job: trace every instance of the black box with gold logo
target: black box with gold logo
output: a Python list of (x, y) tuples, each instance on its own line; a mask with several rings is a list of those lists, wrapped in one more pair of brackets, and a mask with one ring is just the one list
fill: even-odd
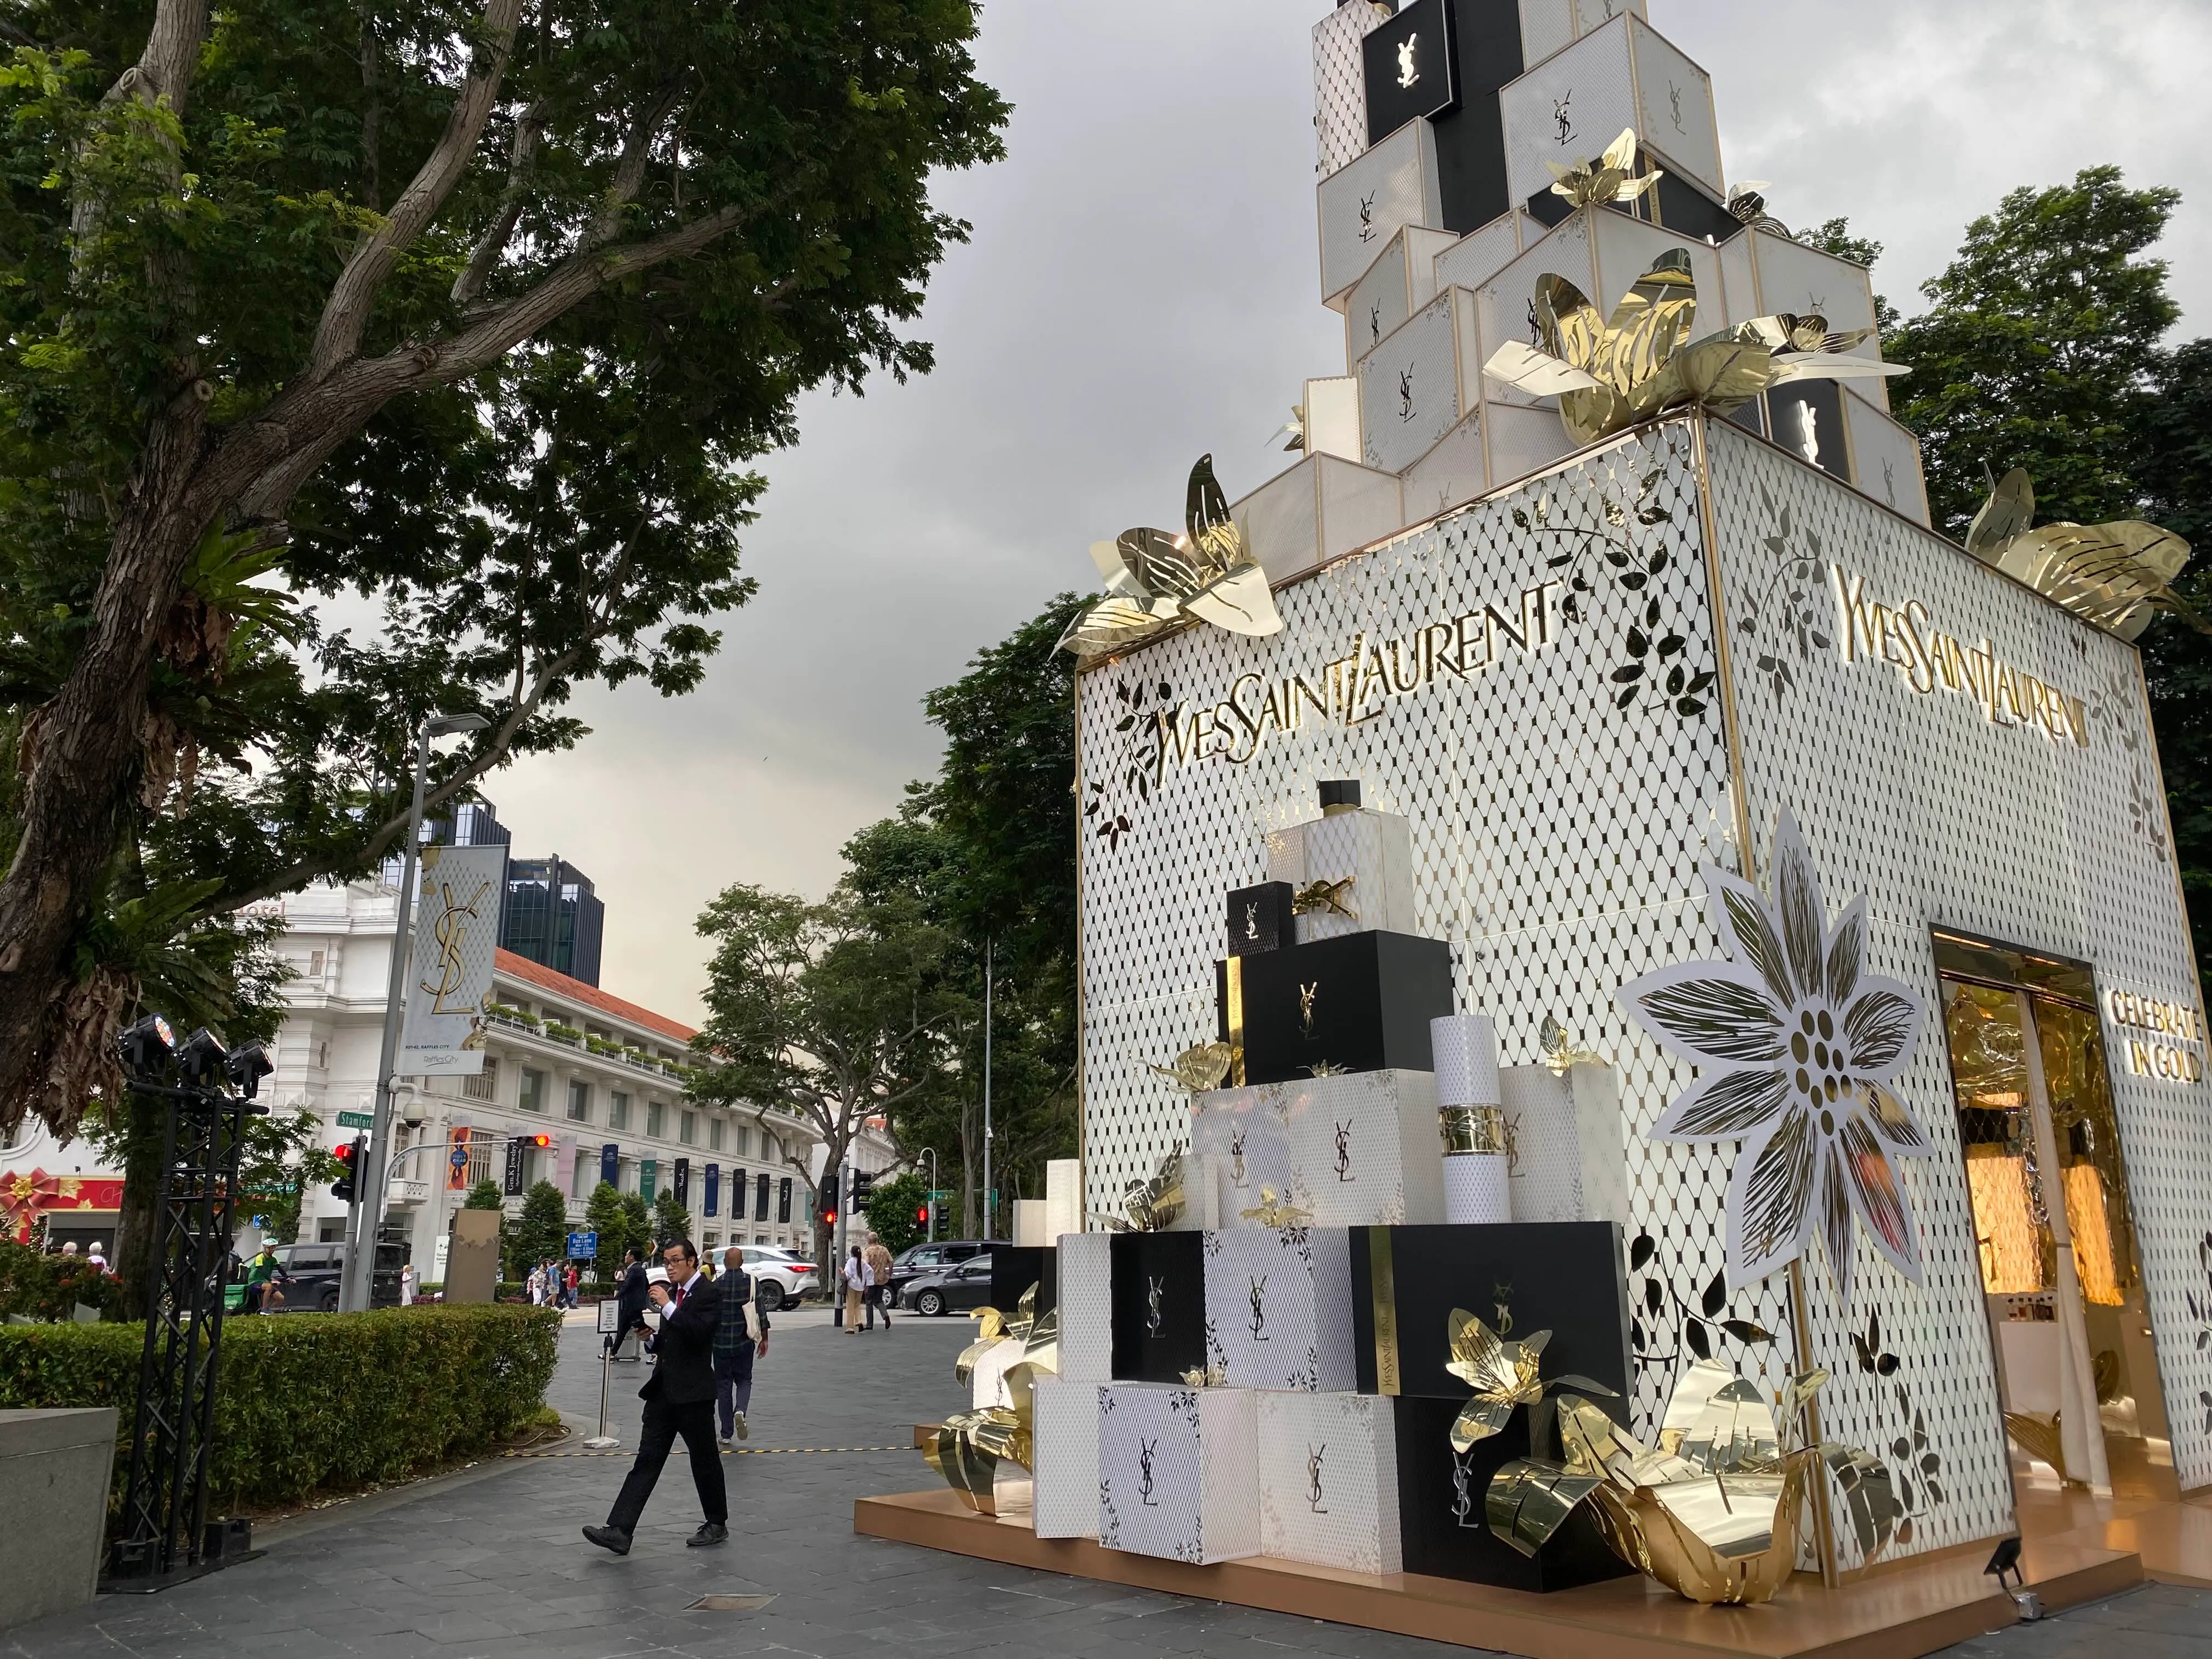
[(1115, 1233), (1110, 1242), (1111, 1374), (1115, 1380), (1173, 1383), (1206, 1364), (1205, 1289), (1201, 1231)]
[(1056, 1249), (998, 1243), (991, 1245), (992, 1283), (990, 1305), (1010, 1318), (1018, 1316), (1021, 1297), (1033, 1290), (1036, 1293), (1032, 1306), (1033, 1316), (1041, 1317), (1056, 1306)]
[(1231, 891), (1227, 896), (1227, 953), (1233, 957), (1285, 948), (1295, 942), (1294, 889), (1289, 882), (1271, 881)]
[(1430, 1020), (1455, 1012), (1449, 946), (1445, 941), (1381, 931), (1361, 931), (1217, 963), (1217, 1006), (1219, 1037), (1242, 1048), (1245, 1083), (1258, 1085), (1312, 1076), (1317, 1065), (1348, 1072), (1394, 1069), (1432, 1071)]
[(1473, 1391), (1470, 1383), (1449, 1372), (1449, 1319), (1454, 1308), (1469, 1310), (1508, 1340), (1543, 1329), (1553, 1333), (1541, 1357), (1543, 1376), (1577, 1373), (1620, 1392), (1623, 1408), (1630, 1384), (1630, 1316), (1620, 1226), (1613, 1221), (1352, 1228), (1350, 1243), (1358, 1391), (1465, 1401)]

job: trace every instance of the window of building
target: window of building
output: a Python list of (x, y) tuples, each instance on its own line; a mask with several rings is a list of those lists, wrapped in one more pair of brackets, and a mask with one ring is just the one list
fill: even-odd
[(468, 1145), (468, 1160), (465, 1175), (466, 1181), (471, 1187), (492, 1177), (492, 1142), (489, 1138), (492, 1132), (486, 1130), (480, 1133), (472, 1132)]
[(571, 1080), (568, 1094), (568, 1116), (570, 1121), (588, 1123), (591, 1120), (591, 1085), (585, 1080)]
[(579, 1199), (586, 1199), (597, 1186), (599, 1164), (596, 1158), (586, 1156), (586, 1150), (580, 1148), (574, 1161), (571, 1186), (571, 1196)]
[(544, 1096), (546, 1079), (545, 1073), (525, 1066), (520, 1071), (518, 1107), (524, 1111), (541, 1113), (546, 1109)]
[(750, 1152), (750, 1130), (748, 1127), (738, 1126), (735, 1131), (735, 1152), (740, 1156), (749, 1156)]
[(312, 978), (319, 978), (324, 974), (325, 961), (325, 952), (320, 950), (310, 951), (308, 969), (308, 975)]
[(724, 1149), (724, 1125), (720, 1117), (709, 1119), (708, 1132), (708, 1150), (719, 1152)]
[(665, 1133), (665, 1105), (658, 1101), (647, 1103), (646, 1133), (651, 1138), (663, 1138)]
[(696, 1114), (690, 1110), (684, 1110), (679, 1113), (678, 1138), (681, 1144), (692, 1145), (696, 1143)]
[(611, 1091), (608, 1126), (612, 1130), (627, 1130), (629, 1120), (629, 1097), (623, 1091)]
[(327, 1040), (319, 1042), (317, 1045), (317, 1066), (319, 1069), (327, 1069), (329, 1045)]
[(493, 1056), (486, 1055), (483, 1060), (482, 1071), (477, 1074), (463, 1077), (462, 1091), (465, 1097), (493, 1102), (497, 1097), (498, 1062)]

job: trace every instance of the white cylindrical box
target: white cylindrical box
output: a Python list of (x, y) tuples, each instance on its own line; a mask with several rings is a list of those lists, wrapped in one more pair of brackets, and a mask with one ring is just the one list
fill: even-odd
[(1502, 1103), (1493, 1021), (1489, 1016), (1477, 1013), (1439, 1017), (1430, 1021), (1434, 1070), (1439, 1106), (1493, 1105)]
[(1508, 1184), (1507, 1156), (1495, 1153), (1464, 1153), (1447, 1157), (1443, 1160), (1447, 1222), (1453, 1224), (1507, 1223), (1512, 1219)]

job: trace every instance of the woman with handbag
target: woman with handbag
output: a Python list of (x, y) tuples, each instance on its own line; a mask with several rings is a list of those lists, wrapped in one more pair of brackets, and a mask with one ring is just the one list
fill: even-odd
[(722, 1447), (728, 1448), (732, 1437), (749, 1438), (748, 1418), (755, 1358), (767, 1352), (769, 1321), (757, 1304), (753, 1280), (744, 1270), (742, 1249), (733, 1245), (724, 1252), (724, 1272), (720, 1280), (720, 1320), (714, 1337), (714, 1355), (719, 1434)]

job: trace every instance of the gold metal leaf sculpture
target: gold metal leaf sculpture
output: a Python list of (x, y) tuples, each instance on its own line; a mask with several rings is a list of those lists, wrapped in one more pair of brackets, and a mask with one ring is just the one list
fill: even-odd
[(1057, 1375), (1057, 1310), (1037, 1317), (1033, 1311), (1037, 1288), (1031, 1286), (1024, 1294), (1012, 1319), (989, 1307), (977, 1311), (983, 1334), (956, 1362), (956, 1376), (967, 1387), (981, 1352), (1008, 1340), (1023, 1344), (1023, 1356), (1004, 1373), (1011, 1402), (949, 1415), (923, 1447), (926, 1460), (972, 1510), (996, 1515), (995, 1482), (1000, 1462), (1009, 1461), (1024, 1469), (1034, 1470), (1035, 1421), (1034, 1384), (1038, 1375)]
[(1308, 1224), (1313, 1219), (1312, 1212), (1291, 1202), (1286, 1195), (1279, 1195), (1272, 1187), (1262, 1185), (1259, 1205), (1239, 1212), (1243, 1218), (1269, 1229)]
[(1562, 422), (1578, 444), (1592, 443), (1673, 410), (1700, 406), (1724, 415), (1773, 386), (1804, 379), (1876, 377), (1905, 373), (1905, 367), (1843, 354), (1869, 337), (1869, 331), (1831, 332), (1823, 317), (1783, 314), (1757, 318), (1723, 332), (1691, 339), (1697, 303), (1687, 252), (1676, 248), (1660, 256), (1604, 319), (1570, 280), (1549, 272), (1539, 278), (1533, 302), (1542, 349), (1512, 341), (1495, 351), (1483, 367), (1489, 376), (1536, 396), (1558, 396)]
[(1192, 1095), (1218, 1089), (1231, 1073), (1236, 1057), (1236, 1048), (1226, 1042), (1218, 1042), (1194, 1046), (1176, 1057), (1170, 1067), (1148, 1064), (1148, 1069), (1169, 1078)]
[(1543, 1063), (1558, 1074), (1564, 1075), (1574, 1064), (1583, 1063), (1611, 1064), (1607, 1057), (1594, 1050), (1577, 1045), (1570, 1032), (1552, 1015), (1547, 1013), (1540, 1025), (1540, 1048)]
[(2171, 611), (2199, 632), (2212, 635), (2212, 623), (2171, 586), (2192, 555), (2189, 543), (2175, 534), (2139, 520), (2088, 526), (2060, 521), (2031, 528), (2036, 499), (2026, 471), (2014, 468), (1994, 483), (1966, 534), (1966, 550), (2112, 634), (2130, 641), (2137, 638), (2159, 611)]
[(1633, 127), (1625, 128), (1600, 156), (1578, 161), (1570, 167), (1547, 161), (1555, 180), (1551, 191), (1579, 210), (1637, 199), (1655, 186), (1662, 174), (1656, 167), (1639, 175), (1634, 173), (1638, 143)]
[(1179, 535), (1143, 526), (1125, 531), (1115, 541), (1093, 543), (1091, 551), (1107, 590), (1105, 597), (1074, 619), (1058, 643), (1085, 662), (1116, 651), (1166, 625), (1187, 619), (1201, 620), (1240, 635), (1267, 635), (1280, 631), (1283, 625), (1264, 572), (1234, 521), (1207, 455), (1200, 457), (1191, 471), (1187, 491), (1185, 533)]
[(1688, 1598), (1705, 1604), (1763, 1602), (1786, 1582), (1795, 1565), (1800, 1503), (1808, 1481), (1823, 1469), (1833, 1480), (1864, 1559), (1871, 1561), (1893, 1540), (1900, 1514), (1887, 1466), (1869, 1452), (1830, 1442), (1812, 1448), (1791, 1443), (1805, 1401), (1828, 1380), (1825, 1370), (1794, 1377), (1778, 1413), (1750, 1382), (1714, 1361), (1692, 1364), (1676, 1382), (1655, 1449), (1645, 1446), (1589, 1401), (1565, 1393), (1556, 1401), (1561, 1460), (1522, 1459), (1502, 1468), (1492, 1481), (1492, 1531), (1531, 1554), (1585, 1498), (1601, 1534), (1620, 1558)]

